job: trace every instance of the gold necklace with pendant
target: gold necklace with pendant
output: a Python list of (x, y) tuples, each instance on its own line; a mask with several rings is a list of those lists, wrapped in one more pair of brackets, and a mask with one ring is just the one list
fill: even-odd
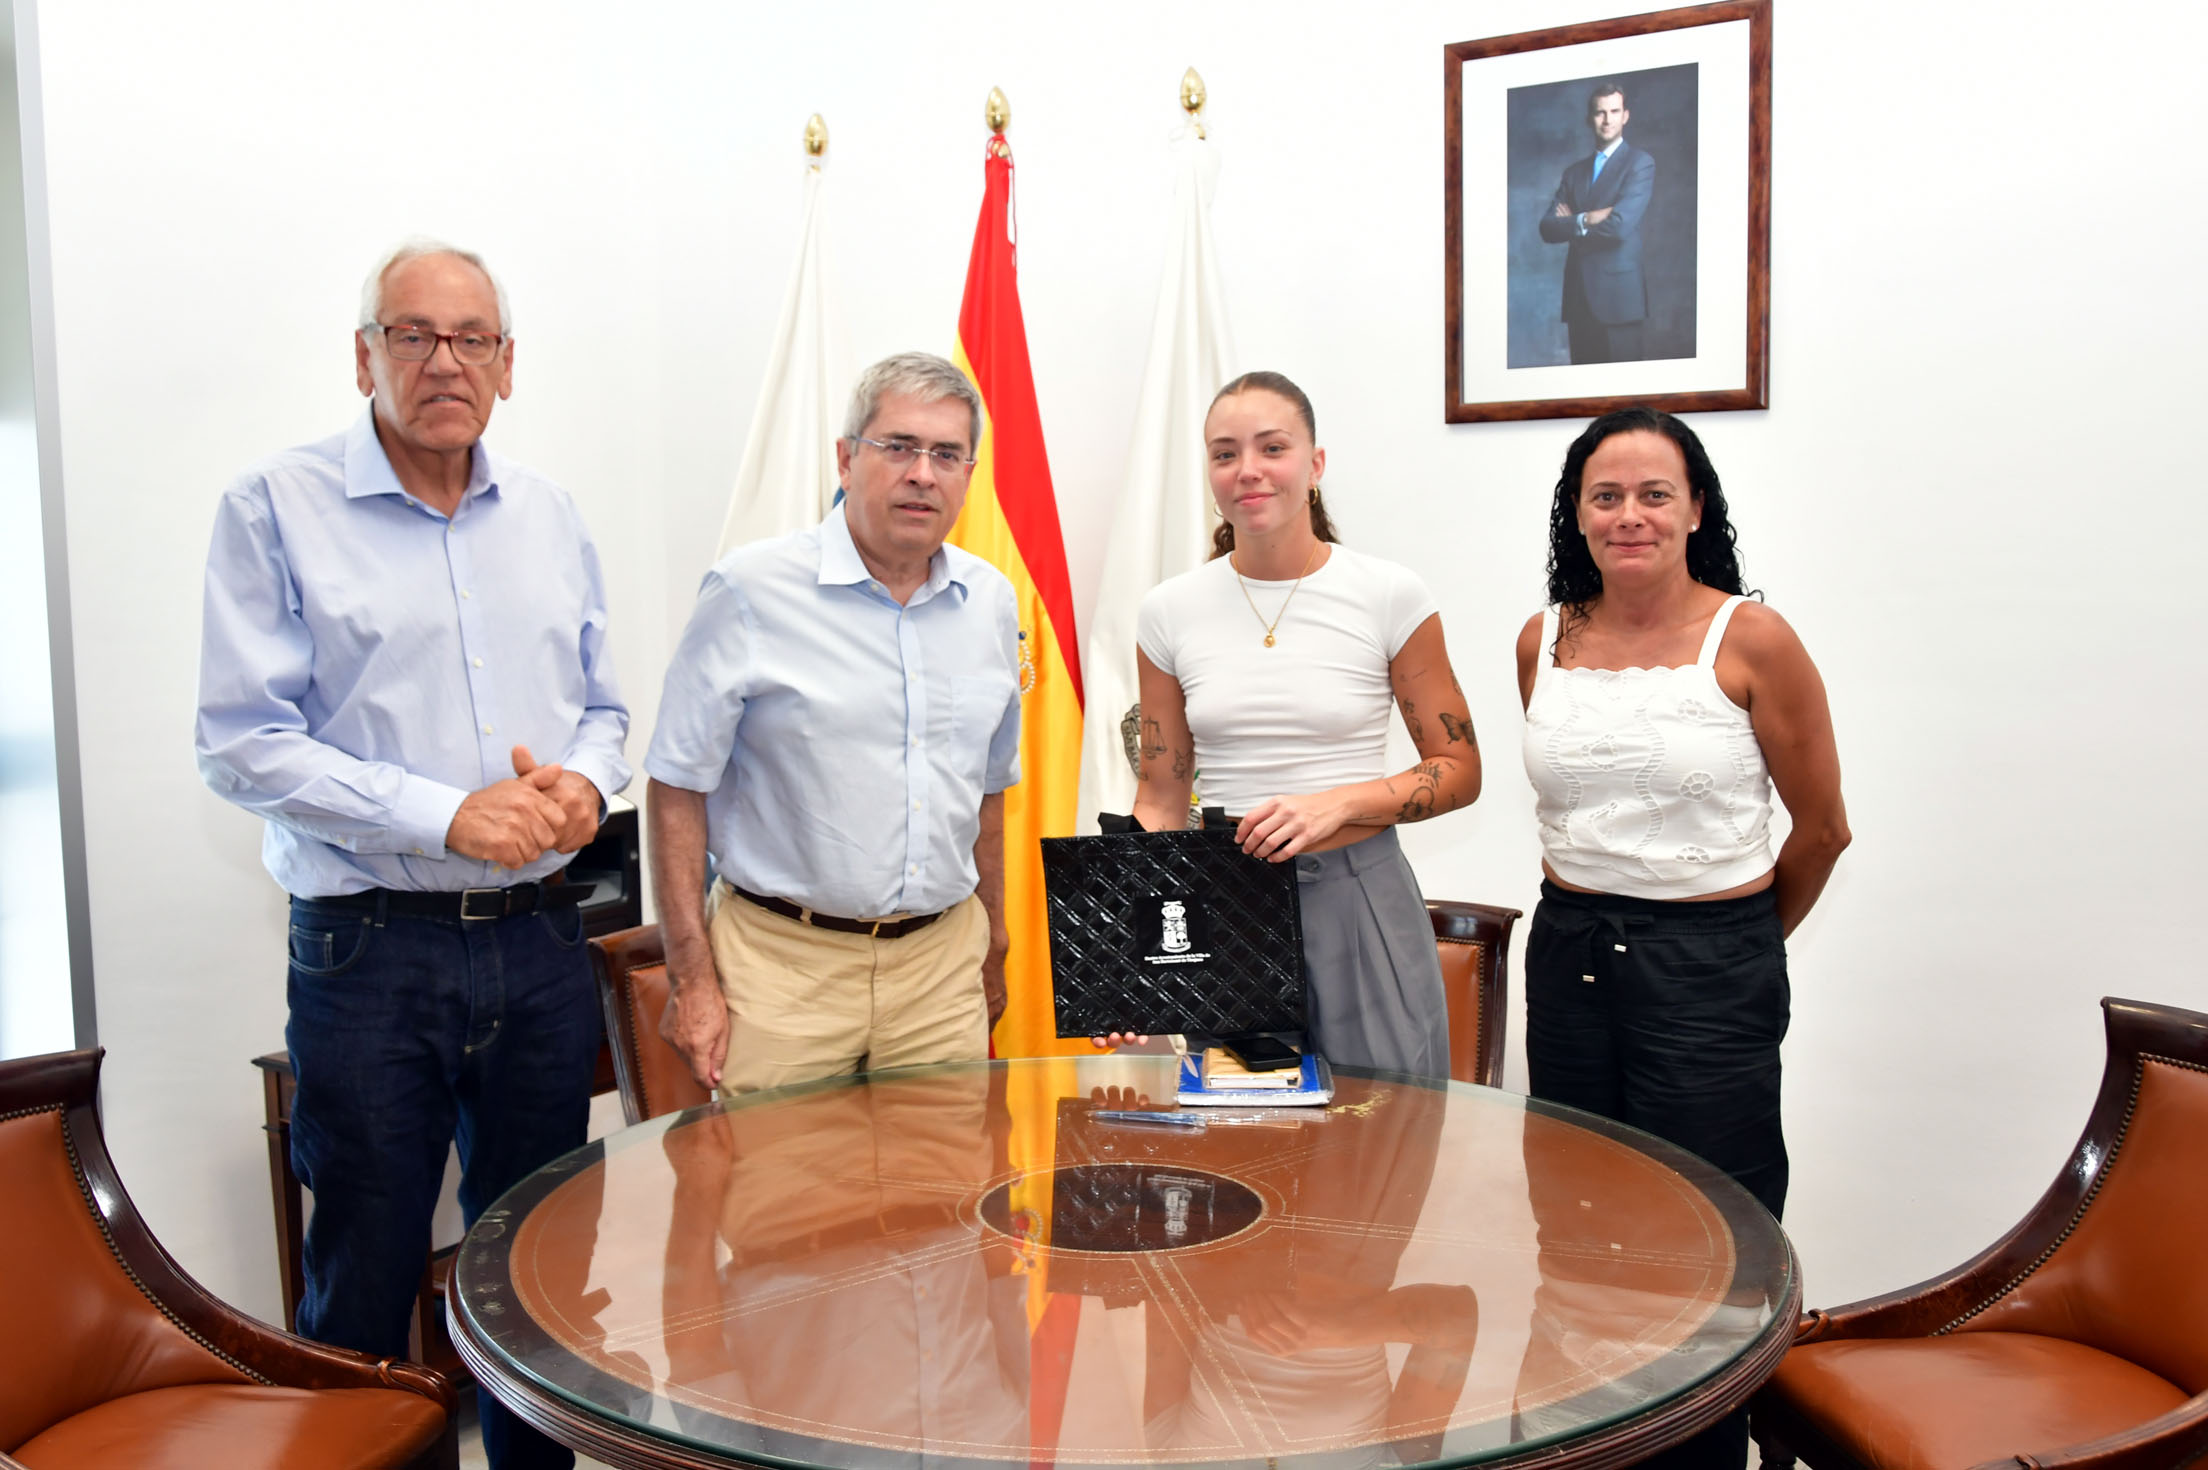
[(1275, 617), (1268, 623), (1258, 609), (1248, 587), (1230, 554), (1230, 563), (1253, 614), (1264, 629), (1263, 647), (1272, 648), (1276, 642), (1275, 632), (1300, 586), (1307, 575), (1322, 543), (1315, 540), (1303, 568)]

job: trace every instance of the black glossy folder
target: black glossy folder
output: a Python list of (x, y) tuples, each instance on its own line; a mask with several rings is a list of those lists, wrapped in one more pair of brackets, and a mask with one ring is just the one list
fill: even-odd
[(1266, 862), (1241, 853), (1229, 824), (1199, 830), (1119, 833), (1042, 840), (1057, 1029), (1060, 1038), (1127, 1032), (1225, 1037), (1255, 1032), (1301, 1032), (1307, 1029), (1296, 864)]

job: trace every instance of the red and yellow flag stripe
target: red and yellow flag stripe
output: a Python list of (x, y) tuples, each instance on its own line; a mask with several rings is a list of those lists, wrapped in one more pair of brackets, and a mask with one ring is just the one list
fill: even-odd
[(996, 566), (1013, 583), (1022, 633), (1023, 712), (1020, 781), (1006, 796), (1006, 917), (1011, 943), (1006, 965), (1008, 1004), (993, 1036), (998, 1056), (1085, 1053), (1087, 1041), (1060, 1042), (1055, 1031), (1039, 838), (1073, 833), (1082, 738), (1082, 694), (1069, 578), (1019, 303), (1011, 205), (1012, 163), (1001, 132), (991, 139), (985, 167), (985, 191), (964, 290), (954, 359), (983, 395), (987, 420), (964, 507), (949, 540)]

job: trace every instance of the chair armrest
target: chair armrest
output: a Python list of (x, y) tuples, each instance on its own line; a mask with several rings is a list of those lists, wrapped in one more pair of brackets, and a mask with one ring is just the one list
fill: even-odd
[(1797, 1323), (1796, 1344), (1846, 1339), (1920, 1337), (1937, 1334), (2028, 1272), (2046, 1248), (2051, 1227), (2044, 1217), (2044, 1204), (1995, 1244), (1959, 1267), (1908, 1287), (1838, 1307), (1811, 1310)]
[(2143, 1046), (2176, 1049), (2175, 1039), (2208, 1033), (2208, 1023), (2193, 1013), (2107, 998), (2103, 1003), (2109, 1048), (2100, 1089), (2081, 1135), (2059, 1175), (2023, 1219), (1987, 1249), (1956, 1269), (1895, 1292), (1821, 1312), (1811, 1312), (1797, 1328), (1797, 1342), (1930, 1335), (1959, 1323), (2035, 1271), (2066, 1240), (2096, 1196), (2104, 1172), (2121, 1151), (2139, 1081)]
[[(2103, 1439), (2032, 1457), (2031, 1464), (2039, 1470), (2163, 1470), (2195, 1463), (2208, 1452), (2208, 1393), (2204, 1393), (2162, 1416)], [(1983, 1465), (1973, 1470), (2015, 1470), (2019, 1462), (2012, 1458)]]
[[(134, 1273), (164, 1312), (215, 1350), (280, 1386), (308, 1389), (382, 1388), (409, 1391), (439, 1401), (449, 1418), (458, 1411), (457, 1395), (449, 1380), (431, 1368), (405, 1360), (384, 1359), (306, 1339), (259, 1321), (213, 1296), (184, 1273), (148, 1233), (142, 1241), (158, 1253), (166, 1270), (153, 1269), (140, 1251), (125, 1253)], [(118, 1246), (124, 1233), (117, 1231)]]
[(449, 1418), (458, 1409), (455, 1390), (443, 1376), (422, 1365), (383, 1359), (314, 1342), (267, 1325), (215, 1297), (184, 1271), (146, 1226), (119, 1179), (90, 1100), (98, 1059), (88, 1053), (82, 1068), (80, 1096), (72, 1099), (62, 1123), (75, 1155), (81, 1185), (116, 1258), (137, 1289), (170, 1320), (215, 1353), (280, 1386), (304, 1388), (395, 1388), (438, 1400)]

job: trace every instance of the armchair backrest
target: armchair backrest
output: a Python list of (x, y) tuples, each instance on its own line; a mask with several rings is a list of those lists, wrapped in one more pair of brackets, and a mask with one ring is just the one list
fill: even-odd
[(175, 1322), (140, 1284), (148, 1263), (126, 1264), (132, 1252), (159, 1251), (150, 1238), (119, 1240), (94, 1204), (95, 1192), (129, 1209), (101, 1137), (94, 1102), (101, 1052), (78, 1051), (0, 1062), (0, 1239), (7, 1243), (0, 1289), (0, 1446), (20, 1445), (56, 1422), (122, 1394), (194, 1383), (249, 1383), (256, 1380)]
[(2144, 1367), (2193, 1395), (2208, 1391), (2208, 1253), (2201, 1248), (2208, 1219), (2208, 1015), (2114, 999), (2104, 1001), (2109, 1053), (2102, 1091), (2071, 1165), (2049, 1195), (2077, 1194), (2058, 1237), (1998, 1293), (1950, 1325), (1948, 1330), (2028, 1332), (2080, 1342)]
[(654, 924), (614, 932), (589, 941), (626, 1121), (633, 1125), (654, 1117), (710, 1102), (713, 1094), (698, 1084), (680, 1055), (659, 1036), (659, 1022), (671, 992), (660, 931)]
[(1451, 1076), (1456, 1080), (1490, 1086), (1500, 1086), (1506, 1028), (1507, 960), (1512, 927), (1522, 911), (1474, 903), (1430, 899), (1427, 904), (1440, 959), (1449, 1019)]

